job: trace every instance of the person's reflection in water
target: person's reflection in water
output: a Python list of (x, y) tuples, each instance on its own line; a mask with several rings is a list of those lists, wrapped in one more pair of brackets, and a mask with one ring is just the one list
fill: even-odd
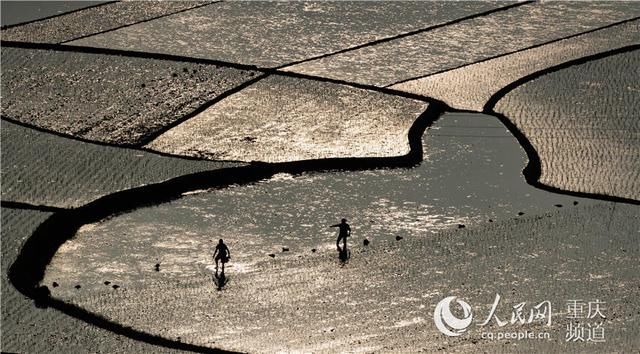
[(339, 249), (339, 257), (341, 265), (346, 265), (344, 264), (348, 263), (350, 256), (350, 251), (345, 247), (346, 248)]
[(224, 267), (220, 273), (219, 274), (217, 268), (214, 277), (214, 283), (216, 284), (218, 292), (219, 291), (221, 291), (223, 287), (227, 284), (228, 280), (225, 275), (224, 271)]

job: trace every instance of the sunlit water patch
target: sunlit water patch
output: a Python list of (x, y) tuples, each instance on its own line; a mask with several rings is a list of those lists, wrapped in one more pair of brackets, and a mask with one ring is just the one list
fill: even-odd
[[(524, 150), (495, 117), (466, 114), (448, 114), (426, 132), (423, 141), (426, 157), (418, 167), (406, 169), (383, 169), (354, 172), (307, 173), (300, 175), (276, 174), (272, 178), (248, 185), (192, 193), (172, 202), (141, 209), (81, 228), (75, 237), (63, 245), (47, 269), (43, 283), (49, 286), (55, 282), (58, 286), (52, 289), (53, 296), (84, 305), (122, 321), (133, 323), (168, 336), (190, 337), (189, 341), (211, 345), (217, 340), (235, 336), (224, 331), (211, 334), (207, 327), (226, 320), (237, 331), (265, 331), (265, 326), (280, 322), (278, 315), (271, 313), (243, 315), (241, 324), (211, 314), (210, 301), (216, 295), (212, 251), (218, 239), (224, 239), (231, 249), (231, 261), (226, 268), (227, 276), (232, 277), (233, 291), (250, 297), (252, 303), (276, 303), (289, 309), (292, 294), (280, 292), (278, 284), (301, 284), (293, 290), (298, 303), (303, 304), (320, 296), (328, 301), (341, 301), (351, 311), (358, 311), (363, 302), (331, 292), (342, 276), (328, 272), (337, 264), (335, 247), (336, 229), (329, 227), (345, 216), (353, 229), (350, 245), (353, 259), (363, 259), (368, 251), (400, 242), (428, 240), (444, 230), (466, 229), (556, 211), (558, 206), (569, 207), (592, 203), (586, 200), (543, 192), (527, 185), (520, 172), (526, 161)], [(404, 274), (421, 275), (394, 263), (392, 258), (384, 257), (377, 262), (361, 264), (359, 269), (378, 269), (382, 263), (392, 270), (377, 280), (365, 278), (343, 290), (369, 299), (372, 312), (401, 306), (419, 294), (383, 303), (375, 299)], [(162, 328), (152, 327), (158, 321), (146, 309), (150, 301), (172, 319)], [(380, 326), (401, 328), (422, 324), (415, 313)], [(467, 249), (456, 257), (474, 257), (476, 250)], [(117, 298), (119, 311), (104, 304)], [(197, 314), (199, 320), (195, 322), (180, 311)], [(358, 271), (347, 264), (344, 269), (355, 276)], [(317, 319), (326, 315), (320, 312), (304, 316)], [(160, 292), (174, 300), (157, 300)], [(420, 284), (416, 283), (409, 288), (419, 292)], [(413, 260), (420, 261), (422, 256), (414, 252)], [(370, 240), (370, 246), (363, 246), (364, 239)], [(286, 272), (278, 268), (287, 263)], [(193, 300), (183, 303), (184, 296)]]

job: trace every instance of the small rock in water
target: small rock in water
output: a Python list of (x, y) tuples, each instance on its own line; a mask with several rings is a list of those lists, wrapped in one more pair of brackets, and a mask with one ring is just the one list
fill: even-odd
[(310, 252), (314, 253), (318, 250), (314, 249), (316, 248), (310, 250), (312, 251)]
[(458, 224), (458, 227), (459, 229), (467, 227), (463, 224)]
[(558, 208), (562, 207), (562, 204), (555, 204), (554, 206), (558, 207)]
[(270, 257), (274, 258), (275, 256), (275, 254), (269, 254), (269, 258)]
[(578, 205), (578, 201), (574, 201), (573, 203), (574, 207), (576, 205)]
[(53, 282), (52, 285), (54, 288), (59, 286), (60, 285), (56, 282)]
[(370, 242), (368, 239), (364, 239), (363, 241), (363, 245), (366, 246), (368, 246)]
[(243, 138), (243, 141), (248, 142), (255, 142), (256, 140), (256, 138), (254, 137), (247, 136)]
[(118, 289), (120, 286), (114, 284), (112, 287), (114, 289)]
[(493, 220), (491, 219), (489, 219), (489, 222), (493, 222)]
[(155, 271), (158, 272), (160, 271), (160, 265), (159, 263), (155, 265)]
[(400, 236), (396, 236), (395, 240), (396, 238), (396, 241), (402, 240), (404, 238)]
[(80, 289), (82, 287), (80, 285), (76, 285), (75, 287), (76, 289)]
[(524, 212), (518, 212), (519, 217), (520, 216), (524, 215)]
[(289, 248), (285, 247), (283, 247), (282, 250), (282, 252), (288, 252), (289, 250)]
[(104, 285), (108, 285), (112, 283), (110, 281), (106, 281), (105, 280)]

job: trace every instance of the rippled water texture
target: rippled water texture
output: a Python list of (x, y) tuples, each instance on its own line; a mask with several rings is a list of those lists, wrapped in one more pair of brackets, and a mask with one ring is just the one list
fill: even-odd
[(408, 32), (507, 5), (499, 2), (465, 2), (456, 4), (445, 2), (267, 2), (233, 1), (217, 3), (199, 9), (72, 42), (73, 44), (173, 54), (273, 67), (329, 53), (382, 38)]
[(608, 28), (497, 58), (422, 78), (391, 86), (395, 89), (436, 98), (442, 100), (454, 108), (482, 111), (490, 97), (509, 84), (525, 76), (561, 63), (621, 47), (640, 43), (640, 19)]
[(636, 50), (575, 66), (541, 77), (514, 90), (498, 103), (495, 110), (511, 119), (527, 137), (538, 153), (542, 164), (541, 182), (561, 189), (609, 195), (640, 200), (640, 118), (640, 51)]
[(253, 78), (256, 72), (218, 66), (121, 56), (12, 48), (2, 48), (2, 114), (7, 117), (43, 128), (92, 140), (127, 145), (139, 144), (154, 133), (175, 122), (219, 95)]
[(194, 117), (161, 135), (146, 146), (151, 149), (174, 154), (221, 160), (258, 161), (277, 162), (336, 157), (358, 157), (399, 156), (409, 153), (408, 132), (418, 116), (426, 110), (427, 104), (423, 102), (337, 84), (277, 76), (269, 76), (228, 97)]
[[(278, 311), (279, 306), (295, 312), (291, 306), (307, 306), (323, 293), (332, 267), (338, 266), (335, 256), (335, 230), (328, 227), (346, 216), (353, 227), (352, 258), (367, 250), (361, 244), (365, 238), (372, 242), (370, 248), (381, 252), (399, 236), (406, 242), (425, 242), (444, 230), (509, 224), (558, 210), (554, 204), (575, 209), (574, 202), (584, 205), (592, 201), (551, 194), (528, 186), (519, 173), (525, 162), (524, 152), (496, 118), (481, 115), (449, 114), (444, 117), (425, 135), (424, 146), (427, 156), (421, 165), (413, 169), (379, 170), (356, 172), (309, 173), (298, 176), (279, 174), (270, 179), (249, 185), (217, 190), (189, 193), (177, 201), (139, 210), (81, 228), (76, 237), (63, 245), (47, 270), (44, 283), (58, 282), (53, 295), (105, 314), (121, 323), (130, 324), (151, 332), (206, 345), (222, 343), (224, 348), (258, 348), (233, 345), (233, 338), (243, 332), (242, 341), (253, 342), (244, 331), (276, 334), (262, 326), (279, 326), (283, 318), (262, 311)], [(210, 276), (212, 250), (218, 238), (224, 238), (231, 248), (232, 261), (226, 272), (237, 285), (226, 290), (231, 302), (236, 292), (252, 308), (264, 301), (279, 304), (270, 310), (244, 309), (241, 315), (230, 308), (224, 307), (241, 322), (212, 332), (206, 329), (221, 320), (218, 312), (206, 308), (208, 299), (218, 302)], [(383, 278), (373, 283), (365, 278), (358, 279), (359, 287), (347, 287), (359, 299), (348, 312), (364, 306), (383, 311), (391, 300), (372, 290), (369, 301), (363, 299), (365, 289), (394, 286)], [(303, 318), (315, 318), (316, 326), (331, 319), (332, 314), (305, 308)], [(294, 294), (279, 294), (277, 283), (281, 281), (300, 284)], [(173, 303), (186, 296), (196, 316), (190, 324), (181, 304)], [(303, 333), (280, 334), (292, 340), (292, 348), (305, 348)], [(383, 260), (386, 269), (407, 269), (405, 265)], [(162, 320), (148, 312), (149, 306), (159, 307)], [(160, 301), (156, 293), (166, 291), (169, 298)], [(332, 291), (341, 292), (331, 280)], [(473, 168), (473, 176), (463, 172)], [(371, 316), (368, 321), (377, 321), (378, 316)], [(332, 342), (321, 340), (330, 348)], [(421, 288), (417, 282), (410, 286)]]
[(476, 18), (404, 38), (339, 54), (289, 67), (285, 70), (325, 77), (383, 86), (422, 75), (432, 74), (539, 44), (579, 33), (640, 15), (640, 7), (631, 2), (536, 2), (534, 3)]

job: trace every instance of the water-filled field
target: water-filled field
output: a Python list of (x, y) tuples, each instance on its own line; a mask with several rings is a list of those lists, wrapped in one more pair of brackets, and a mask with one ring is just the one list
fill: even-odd
[[(204, 346), (214, 345), (236, 350), (273, 349), (283, 340), (291, 350), (336, 350), (336, 345), (383, 350), (383, 346), (368, 347), (374, 343), (387, 343), (387, 349), (401, 350), (417, 345), (413, 336), (434, 336), (432, 331), (424, 330), (430, 298), (446, 295), (444, 290), (435, 284), (446, 279), (446, 285), (469, 282), (478, 288), (454, 287), (447, 291), (472, 291), (489, 306), (492, 292), (518, 287), (518, 296), (533, 298), (556, 295), (556, 285), (567, 295), (571, 289), (541, 278), (532, 269), (552, 269), (545, 259), (579, 241), (585, 231), (584, 219), (599, 218), (607, 204), (594, 207), (592, 200), (552, 194), (527, 185), (517, 171), (526, 163), (523, 150), (495, 117), (452, 113), (443, 117), (424, 136), (425, 161), (415, 168), (356, 172), (309, 173), (298, 176), (280, 174), (261, 182), (208, 191), (194, 191), (173, 202), (142, 209), (82, 227), (73, 239), (65, 243), (49, 266), (43, 283), (52, 288), (53, 295), (141, 330)], [(220, 293), (213, 281), (212, 249), (220, 237), (231, 247), (232, 262), (226, 269), (230, 281)], [(328, 228), (345, 216), (352, 225), (351, 259), (341, 267), (335, 248), (335, 229)], [(616, 241), (632, 248), (636, 224), (622, 221), (638, 210), (624, 207), (622, 214), (615, 214)], [(513, 251), (528, 268), (511, 265), (495, 269), (495, 279), (470, 275), (487, 266), (485, 256), (493, 262), (506, 262), (503, 253)], [(568, 262), (565, 266), (554, 263), (558, 277), (574, 283), (586, 276)], [(638, 252), (620, 258), (623, 281), (634, 283), (629, 269)], [(595, 252), (603, 235), (594, 230), (590, 237), (600, 240), (582, 252)], [(441, 279), (452, 265), (446, 257), (455, 257), (457, 270)], [(547, 293), (532, 289), (534, 282), (542, 281)], [(474, 166), (474, 176), (459, 172)], [(411, 338), (398, 332), (409, 326)], [(567, 275), (559, 269), (568, 266)]]

